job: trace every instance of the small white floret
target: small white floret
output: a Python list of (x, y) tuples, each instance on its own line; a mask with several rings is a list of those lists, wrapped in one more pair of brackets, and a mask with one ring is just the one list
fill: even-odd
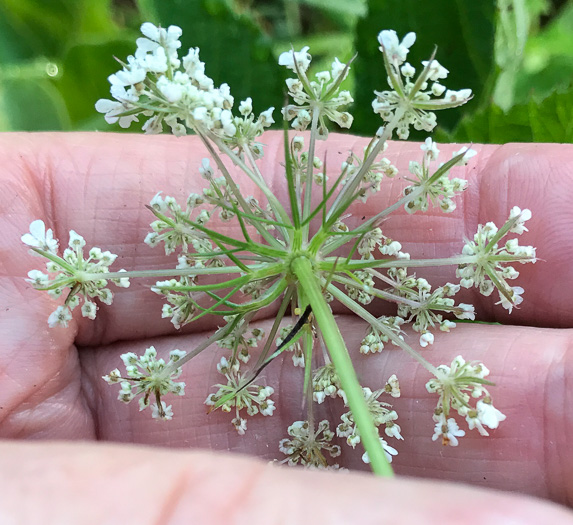
[(494, 407), (493, 404), (485, 402), (484, 400), (479, 400), (476, 405), (476, 408), (478, 412), (478, 418), (483, 424), (491, 429), (495, 429), (498, 428), (500, 422), (504, 421), (506, 417), (503, 413)]
[[(297, 71), (297, 65), (299, 71), (306, 72), (309, 66), (311, 61), (311, 57), (309, 53), (308, 54), (309, 47), (305, 46), (298, 52), (293, 51), (295, 50), (288, 51), (281, 54), (278, 61), (279, 65), (285, 66), (295, 72)], [(296, 60), (296, 66), (294, 65)]]
[[(35, 247), (53, 254), (57, 254), (58, 246), (58, 240), (53, 238), (53, 233), (51, 229), (46, 230), (44, 222), (41, 220), (35, 220), (30, 225), (30, 233), (26, 233), (21, 237), (21, 241), (28, 246)], [(40, 255), (31, 250), (30, 252), (34, 255)]]
[(434, 336), (431, 332), (426, 332), (420, 336), (420, 340), (419, 343), (421, 347), (426, 347), (430, 344), (433, 344), (434, 340)]
[(48, 321), (49, 327), (52, 328), (59, 326), (67, 327), (69, 322), (72, 318), (71, 312), (69, 308), (65, 306), (60, 306), (49, 316)]

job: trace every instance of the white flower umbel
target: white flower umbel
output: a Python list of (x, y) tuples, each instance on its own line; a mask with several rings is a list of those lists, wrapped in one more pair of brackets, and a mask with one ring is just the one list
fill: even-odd
[[(406, 212), (413, 213), (419, 210), (424, 212), (428, 210), (429, 202), (435, 207), (440, 207), (444, 212), (449, 213), (455, 210), (456, 205), (453, 199), (467, 188), (467, 181), (457, 178), (449, 179), (447, 170), (451, 167), (451, 163), (441, 165), (436, 172), (430, 174), (430, 162), (438, 159), (439, 151), (436, 144), (429, 137), (422, 146), (424, 153), (422, 164), (410, 160), (409, 171), (415, 178), (404, 178), (412, 184), (404, 189), (404, 196), (412, 194), (416, 196), (405, 204)], [(455, 162), (458, 164), (465, 163), (471, 157), (469, 152), (476, 152), (472, 150), (467, 151), (463, 150), (454, 156), (465, 154)]]
[(326, 139), (328, 135), (327, 120), (334, 122), (343, 128), (350, 128), (353, 121), (352, 115), (346, 111), (340, 111), (354, 101), (349, 91), (339, 91), (340, 85), (347, 75), (349, 70), (349, 64), (343, 67), (337, 58), (332, 64), (331, 71), (323, 71), (316, 74), (314, 80), (309, 80), (306, 73), (312, 57), (308, 53), (309, 48), (305, 47), (301, 52), (284, 52), (279, 58), (279, 65), (283, 65), (292, 70), (298, 75), (296, 79), (291, 78), (286, 80), (289, 95), (293, 98), (295, 104), (286, 106), (283, 110), (283, 116), (289, 121), (293, 120), (292, 127), (299, 131), (303, 131), (310, 125), (317, 131), (318, 138)]
[(451, 298), (460, 290), (460, 286), (449, 283), (432, 291), (429, 282), (423, 278), (416, 278), (416, 274), (408, 275), (403, 268), (389, 270), (388, 275), (393, 288), (389, 289), (408, 301), (398, 305), (398, 317), (408, 322), (413, 322), (412, 327), (415, 331), (420, 333), (420, 346), (425, 347), (434, 342), (434, 337), (430, 330), (438, 328), (443, 331), (448, 331), (456, 324), (443, 318), (444, 313), (450, 313), (461, 319), (475, 319), (473, 306), (464, 304), (455, 305), (455, 301)]
[[(236, 104), (226, 83), (216, 88), (195, 48), (179, 54), (181, 30), (174, 25), (165, 29), (145, 23), (134, 54), (121, 63), (122, 69), (110, 77), (112, 99), (96, 103), (108, 121), (125, 126), (144, 116), (143, 128), (148, 134), (168, 130), (178, 136), (193, 131), (205, 147), (205, 157), (197, 167), (206, 184), (204, 189), (190, 188), (183, 196), (149, 195), (153, 223), (145, 242), (177, 257), (176, 265), (113, 274), (107, 270), (115, 256), (94, 248), (84, 260), (83, 239), (74, 232), (63, 258), (57, 255), (57, 243), (43, 223), (35, 223), (23, 240), (36, 252), (49, 259), (48, 268), (55, 278), (35, 269), (28, 276), (34, 286), (58, 294), (65, 287), (72, 289), (66, 303), (50, 316), (50, 325), (70, 323), (72, 309), (83, 295), (82, 315), (94, 317), (99, 303), (111, 300), (107, 280), (127, 285), (127, 278), (145, 278), (166, 301), (160, 314), (178, 328), (211, 315), (223, 325), (177, 361), (161, 362), (150, 349), (142, 358), (132, 354), (125, 355), (127, 374), (113, 371), (105, 379), (120, 384), (120, 399), (127, 401), (140, 394), (143, 407), (150, 405), (153, 416), (170, 419), (173, 408), (159, 397), (168, 393), (182, 394), (182, 386), (174, 381), (182, 365), (216, 345), (228, 351), (217, 367), (225, 379), (206, 400), (212, 411), (219, 408), (232, 414), (232, 425), (239, 434), (245, 434), (249, 414), (273, 415), (272, 386), (264, 386), (262, 372), (286, 350), (294, 350), (294, 363), (304, 369), (299, 375), (305, 416), (289, 428), (289, 438), (280, 443), (288, 462), (316, 468), (332, 468), (326, 457), (340, 454), (328, 422), (315, 423), (315, 403), (345, 402), (347, 409), (337, 430), (352, 448), (360, 441), (375, 474), (391, 475), (390, 460), (397, 452), (380, 437), (402, 439), (396, 413), (380, 396), (398, 397), (401, 389), (395, 376), (368, 389), (361, 386), (333, 312), (342, 306), (369, 326), (360, 348), (364, 359), (373, 359), (391, 343), (407, 353), (435, 377), (427, 387), (438, 394), (436, 438), (455, 446), (462, 433), (450, 412), (455, 411), (483, 435), (505, 417), (491, 405), (485, 367), (456, 360), (452, 367), (435, 368), (411, 344), (404, 326), (411, 323), (421, 346), (431, 346), (437, 329), (448, 333), (455, 325), (454, 319), (474, 319), (473, 305), (453, 302), (459, 284), (431, 284), (422, 277), (427, 267), (457, 266), (462, 286), (479, 286), (483, 293), (499, 288), (503, 305), (511, 309), (521, 301), (522, 289), (505, 284), (518, 274), (508, 263), (535, 261), (534, 248), (520, 246), (512, 238), (500, 249), (496, 244), (507, 232), (522, 233), (530, 213), (514, 207), (507, 224), (498, 231), (488, 223), (460, 254), (438, 259), (413, 259), (398, 239), (390, 238), (385, 230), (387, 216), (404, 207), (411, 212), (435, 206), (444, 213), (454, 209), (454, 199), (466, 183), (447, 175), (453, 167), (467, 162), (475, 152), (464, 147), (444, 164), (438, 164), (439, 147), (429, 138), (422, 147), (422, 159), (412, 159), (409, 187), (400, 198), (371, 217), (350, 217), (357, 203), (384, 189), (399, 170), (385, 156), (392, 136), (407, 137), (410, 127), (430, 131), (436, 123), (435, 110), (461, 105), (471, 98), (470, 90), (448, 91), (441, 83), (449, 72), (432, 57), (418, 76), (406, 59), (415, 37), (412, 33), (400, 40), (394, 31), (384, 31), (378, 36), (390, 85), (389, 90), (378, 93), (373, 108), (386, 121), (362, 152), (349, 152), (339, 173), (333, 173), (329, 158), (315, 155), (316, 141), (327, 137), (329, 120), (349, 128), (353, 118), (346, 108), (353, 99), (340, 87), (350, 68), (335, 59), (330, 68), (309, 79), (310, 55), (307, 48), (282, 54), (278, 61), (296, 74), (286, 83), (292, 100), (282, 112), (296, 129), (310, 129), (309, 137), (292, 137), (285, 131), (284, 157), (280, 154), (275, 167), (258, 162), (265, 152), (258, 137), (273, 122), (272, 107), (255, 117), (255, 101), (248, 97)], [(383, 299), (396, 309), (378, 318), (362, 305)], [(274, 320), (266, 333), (256, 327), (254, 319), (264, 316)], [(238, 184), (254, 189), (255, 197), (242, 194)], [(284, 180), (265, 178), (272, 173), (283, 175)]]
[(186, 352), (178, 350), (171, 351), (169, 355), (169, 362), (167, 363), (162, 359), (157, 359), (157, 350), (152, 346), (145, 350), (144, 356), (139, 356), (132, 352), (124, 354), (121, 357), (126, 369), (126, 376), (122, 376), (117, 368), (102, 378), (109, 384), (115, 384), (119, 383), (121, 388), (118, 399), (126, 403), (131, 402), (135, 397), (140, 396), (139, 401), (140, 412), (150, 405), (150, 399), (152, 396), (155, 401), (152, 405), (152, 418), (170, 420), (173, 416), (172, 405), (167, 406), (161, 397), (169, 393), (181, 396), (184, 395), (185, 383), (173, 381), (181, 375), (181, 368), (175, 364), (186, 356)]
[(529, 209), (522, 210), (517, 206), (512, 209), (508, 220), (499, 230), (492, 221), (479, 226), (473, 240), (467, 240), (462, 252), (465, 256), (471, 256), (472, 262), (460, 264), (456, 271), (456, 275), (461, 278), (460, 285), (467, 288), (474, 286), (484, 295), (489, 296), (497, 287), (500, 297), (502, 306), (510, 311), (524, 300), (520, 295), (524, 292), (523, 288), (510, 286), (506, 281), (516, 279), (520, 273), (508, 263), (517, 262), (523, 264), (536, 262), (536, 249), (531, 246), (520, 246), (517, 239), (513, 238), (506, 241), (504, 245), (499, 246), (499, 242), (509, 233), (521, 234), (527, 230), (523, 224), (532, 217)]
[(459, 106), (469, 101), (473, 92), (469, 89), (454, 91), (445, 88), (439, 81), (447, 77), (448, 71), (444, 68), (433, 58), (423, 63), (424, 67), (420, 74), (415, 78), (415, 70), (406, 60), (409, 49), (415, 41), (415, 33), (408, 33), (400, 44), (395, 31), (384, 30), (379, 35), (380, 50), (383, 54), (386, 71), (392, 90), (379, 92), (375, 91), (377, 98), (371, 103), (375, 113), (379, 114), (383, 120), (390, 122), (398, 116), (397, 133), (398, 137), (404, 139), (408, 138), (410, 125), (417, 130), (432, 131), (436, 125), (437, 121), (434, 111)]
[[(364, 387), (363, 394), (373, 422), (376, 427), (384, 425), (386, 435), (390, 437), (394, 437), (399, 440), (403, 439), (400, 433), (401, 430), (399, 425), (395, 423), (398, 415), (389, 403), (379, 401), (379, 397), (383, 394), (390, 392), (385, 388), (373, 392), (370, 388)], [(356, 426), (351, 410), (341, 416), (342, 423), (338, 425), (336, 430), (337, 436), (346, 438), (347, 444), (354, 448), (361, 441), (359, 429)]]
[(179, 41), (182, 31), (177, 25), (165, 29), (146, 22), (140, 28), (145, 37), (137, 39), (137, 48), (133, 56), (128, 57), (121, 70), (109, 77), (113, 100), (101, 99), (96, 104), (97, 111), (104, 113), (107, 123), (119, 122), (120, 126), (126, 128), (143, 116), (147, 118), (143, 126), (145, 133), (160, 133), (166, 124), (175, 135), (185, 135), (189, 130), (216, 135), (231, 148), (241, 152), (248, 148), (258, 158), (262, 152), (261, 146), (255, 140), (273, 121), (271, 108), (261, 113), (256, 122), (250, 111), (245, 111), (245, 103), (241, 108), (241, 116), (233, 116), (232, 110), (234, 101), (227, 83), (215, 88), (214, 81), (205, 74), (205, 64), (199, 60), (199, 49), (190, 49), (187, 55), (180, 59), (178, 52), (181, 45)]
[(285, 462), (291, 465), (295, 465), (299, 464), (305, 466), (321, 468), (325, 468), (329, 467), (328, 461), (324, 454), (327, 453), (332, 458), (337, 458), (341, 452), (340, 446), (331, 444), (334, 434), (330, 429), (328, 420), (324, 420), (319, 422), (315, 430), (308, 421), (297, 421), (288, 427), (288, 433), (291, 438), (286, 438), (280, 441), (279, 446), (280, 451), (288, 457), (281, 462)]
[(90, 249), (86, 259), (83, 250), (86, 243), (83, 237), (71, 229), (69, 236), (69, 243), (62, 256), (58, 256), (58, 240), (53, 238), (52, 229), (45, 230), (44, 221), (36, 220), (31, 223), (30, 233), (22, 236), (22, 241), (32, 248), (31, 252), (47, 259), (46, 265), (47, 275), (38, 270), (29, 271), (27, 280), (38, 290), (45, 290), (52, 298), (59, 298), (65, 289), (69, 289), (64, 305), (59, 307), (49, 316), (48, 323), (50, 327), (61, 326), (66, 327), (72, 318), (71, 312), (80, 304), (80, 297), (84, 299), (81, 309), (82, 316), (95, 320), (98, 308), (93, 299), (98, 299), (102, 304), (110, 305), (113, 300), (113, 294), (107, 286), (110, 279), (117, 287), (129, 287), (129, 278), (123, 277), (106, 278), (111, 265), (118, 256), (96, 247)]
[[(489, 435), (484, 426), (494, 429), (498, 427), (499, 423), (507, 417), (493, 406), (490, 395), (486, 387), (494, 384), (485, 379), (489, 374), (489, 370), (481, 363), (468, 363), (460, 355), (452, 361), (451, 366), (439, 365), (436, 376), (426, 384), (427, 392), (439, 394), (439, 398), (433, 417), (436, 424), (433, 441), (441, 437), (444, 445), (458, 446), (457, 438), (465, 435), (464, 431), (460, 430), (455, 419), (450, 417), (452, 411), (456, 411), (460, 417), (465, 418), (470, 430), (477, 429), (481, 435), (487, 436)], [(474, 399), (479, 399), (473, 407), (470, 401)]]
[(274, 393), (274, 389), (269, 386), (264, 387), (253, 384), (251, 379), (240, 372), (240, 363), (238, 359), (231, 359), (231, 363), (223, 356), (217, 366), (218, 371), (226, 377), (228, 383), (214, 385), (218, 390), (207, 397), (205, 404), (211, 407), (211, 411), (220, 408), (225, 412), (230, 412), (235, 408), (235, 417), (231, 422), (240, 435), (244, 435), (247, 428), (247, 420), (241, 416), (241, 412), (244, 408), (248, 416), (253, 416), (260, 412), (264, 416), (272, 416), (276, 407), (270, 396)]

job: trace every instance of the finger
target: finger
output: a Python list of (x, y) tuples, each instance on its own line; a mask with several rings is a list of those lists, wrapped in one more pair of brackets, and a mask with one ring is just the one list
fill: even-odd
[[(69, 229), (75, 229), (86, 237), (90, 245), (97, 245), (120, 254), (117, 265), (132, 268), (166, 268), (175, 263), (175, 258), (165, 259), (160, 248), (152, 249), (142, 243), (152, 217), (142, 207), (159, 189), (184, 201), (190, 191), (199, 191), (204, 185), (196, 169), (204, 152), (194, 138), (152, 137), (106, 134), (15, 136), (5, 136), (1, 156), (6, 189), (1, 206), (10, 212), (7, 246), (19, 246), (19, 236), (38, 215), (40, 204), (45, 202), (44, 215), (65, 245)], [(508, 145), (476, 147), (482, 155), (466, 168), (452, 169), (452, 175), (469, 178), (472, 184), (455, 212), (449, 215), (433, 212), (415, 215), (404, 220), (405, 212), (399, 211), (384, 224), (384, 233), (399, 240), (414, 257), (439, 257), (460, 253), (462, 236), (472, 236), (479, 224), (491, 219), (501, 226), (514, 204), (533, 209), (532, 232), (522, 237), (521, 242), (535, 244), (543, 264), (522, 266), (519, 282), (526, 288), (525, 303), (510, 319), (500, 306), (493, 307), (491, 298), (484, 300), (473, 291), (464, 292), (460, 299), (476, 303), (481, 319), (551, 326), (570, 326), (573, 318), (568, 299), (573, 278), (569, 257), (573, 249), (568, 229), (573, 213), (565, 198), (572, 190), (573, 181), (567, 175), (573, 162), (573, 146)], [(120, 292), (111, 308), (102, 308), (95, 323), (81, 321), (78, 340), (85, 344), (137, 337), (147, 337), (170, 333), (172, 328), (168, 320), (159, 318), (162, 299), (148, 292), (149, 282), (136, 281), (129, 290)], [(279, 196), (286, 195), (284, 178), (279, 165), (282, 154), (281, 133), (267, 133), (263, 136), (268, 146), (261, 170), (269, 176), (271, 190)], [(354, 219), (349, 220), (351, 227), (397, 199), (405, 183), (398, 178), (384, 185), (384, 191), (369, 200), (366, 206), (356, 205)], [(328, 145), (319, 144), (318, 155), (328, 146), (331, 179), (351, 148), (359, 151), (366, 140), (334, 135)], [(419, 146), (411, 143), (393, 143), (387, 154), (405, 175), (408, 161), (420, 155)], [(438, 284), (455, 278), (453, 268), (441, 267), (422, 272)], [(240, 234), (235, 224), (220, 224), (215, 218), (214, 225), (224, 233)], [(261, 197), (246, 179), (241, 177), (241, 186), (245, 193)], [(8, 261), (9, 274), (21, 274), (23, 269), (18, 262)], [(201, 328), (216, 325), (216, 319), (207, 318)], [(443, 158), (448, 158), (453, 147), (443, 146)], [(546, 280), (545, 275), (559, 275), (560, 279)], [(18, 192), (21, 198), (15, 202), (10, 196)], [(26, 259), (29, 269), (36, 262)]]
[[(478, 153), (467, 166), (451, 169), (451, 176), (465, 179), (469, 182), (468, 190), (456, 199), (457, 207), (453, 213), (444, 213), (437, 208), (409, 216), (403, 208), (394, 212), (382, 226), (384, 234), (402, 243), (404, 251), (409, 252), (412, 258), (435, 258), (448, 257), (461, 253), (464, 238), (473, 238), (479, 225), (492, 220), (499, 228), (506, 222), (513, 206), (531, 209), (534, 218), (527, 223), (530, 232), (518, 237), (520, 245), (532, 245), (537, 248), (538, 264), (514, 265), (520, 273), (519, 279), (510, 283), (525, 288), (524, 303), (511, 314), (493, 303), (499, 300), (497, 293), (487, 298), (480, 295), (476, 289), (464, 290), (455, 298), (459, 301), (474, 304), (480, 320), (540, 326), (571, 327), (573, 322), (570, 298), (573, 288), (573, 267), (569, 262), (573, 253), (573, 238), (570, 234), (570, 226), (573, 222), (573, 208), (569, 205), (573, 191), (573, 180), (570, 176), (573, 166), (573, 146), (553, 144), (508, 144), (503, 146), (491, 145), (472, 145)], [(410, 160), (422, 161), (422, 152), (417, 142), (390, 143), (386, 155), (398, 168), (400, 175), (390, 181), (383, 181), (382, 190), (364, 204), (358, 203), (350, 209), (354, 215), (347, 221), (351, 228), (396, 202), (402, 195), (403, 188), (409, 184), (403, 177), (411, 177), (408, 168)], [(334, 136), (326, 143), (319, 143), (318, 156), (328, 148), (328, 158), (332, 160), (333, 152), (361, 151), (365, 143), (364, 139), (356, 139), (352, 143), (347, 136)], [(460, 282), (455, 276), (455, 267), (437, 267), (416, 270), (417, 275), (426, 277), (433, 286), (447, 282)], [(441, 162), (448, 161), (461, 145), (439, 145)], [(332, 169), (331, 180), (335, 177), (340, 165), (336, 159), (329, 164)], [(390, 313), (392, 309), (385, 309), (383, 313)]]
[(457, 523), (525, 524), (551, 523), (557, 525), (573, 523), (572, 513), (553, 504), (530, 498), (445, 484), (403, 479), (386, 480), (363, 475), (305, 471), (267, 466), (257, 461), (223, 455), (194, 452), (166, 452), (143, 448), (70, 444), (2, 444), (0, 458), (0, 515), (3, 523), (33, 524), (40, 522), (50, 524), (81, 523), (85, 525), (118, 522), (147, 524), (162, 523), (172, 525), (192, 523), (228, 524), (306, 523), (325, 522), (332, 524), (360, 523), (366, 525), (384, 522), (442, 524)]
[[(465, 482), (485, 487), (512, 490), (573, 505), (573, 458), (568, 440), (573, 434), (573, 416), (568, 408), (573, 400), (568, 384), (573, 376), (573, 332), (553, 329), (477, 325), (460, 325), (449, 334), (438, 334), (433, 349), (422, 354), (434, 365), (448, 364), (460, 353), (468, 360), (483, 362), (491, 371), (491, 380), (497, 384), (490, 389), (495, 406), (507, 415), (507, 419), (486, 438), (467, 430), (467, 423), (460, 417), (458, 423), (466, 432), (458, 447), (444, 447), (431, 439), (434, 432), (433, 412), (438, 401), (437, 396), (426, 391), (425, 384), (432, 375), (392, 345), (379, 355), (362, 356), (356, 352), (367, 327), (351, 317), (339, 316), (337, 321), (353, 356), (361, 384), (374, 390), (382, 388), (391, 374), (397, 374), (401, 384), (402, 395), (398, 400), (385, 395), (381, 400), (392, 404), (398, 415), (404, 441), (388, 440), (399, 452), (393, 463), (397, 473)], [(303, 369), (294, 368), (289, 354), (270, 364), (255, 383), (275, 387), (276, 410), (272, 417), (248, 417), (247, 433), (240, 437), (229, 422), (236, 415), (218, 411), (207, 415), (204, 401), (208, 393), (217, 391), (212, 385), (227, 381), (216, 370), (216, 364), (225, 351), (210, 347), (183, 369), (182, 379), (187, 384), (185, 397), (165, 396), (166, 404), (173, 405), (174, 419), (167, 422), (152, 420), (148, 411), (139, 412), (135, 401), (126, 406), (117, 402), (118, 386), (108, 386), (100, 377), (120, 365), (116, 345), (108, 347), (94, 347), (81, 352), (89, 401), (96, 420), (98, 439), (180, 447), (197, 447), (250, 453), (270, 460), (285, 458), (279, 451), (278, 442), (287, 436), (286, 428), (294, 422), (307, 418), (302, 402)], [(328, 399), (321, 405), (314, 404), (315, 420), (329, 419), (333, 431), (346, 410), (340, 399)], [(147, 341), (163, 355), (175, 347), (189, 351), (204, 336), (194, 335)], [(346, 467), (368, 469), (361, 461), (363, 451), (360, 445), (353, 450), (341, 438), (342, 456), (335, 461)], [(142, 340), (124, 348), (141, 354), (146, 346)], [(418, 335), (409, 332), (406, 341), (414, 344)], [(269, 322), (259, 325), (268, 331)]]

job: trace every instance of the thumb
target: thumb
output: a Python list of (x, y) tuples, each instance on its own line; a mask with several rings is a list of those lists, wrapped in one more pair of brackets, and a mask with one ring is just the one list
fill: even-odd
[(234, 456), (193, 451), (172, 451), (132, 446), (68, 443), (25, 443), (5, 442), (0, 445), (0, 523), (7, 525), (15, 524), (102, 525), (117, 523), (160, 524), (261, 524), (328, 523), (332, 525), (355, 523), (363, 525), (382, 523), (420, 523), (446, 525), (450, 523), (526, 524), (551, 523), (555, 525), (573, 524), (573, 514), (557, 505), (535, 499), (438, 482), (409, 479), (383, 479), (364, 474), (310, 471), (292, 468), (277, 468), (255, 460)]

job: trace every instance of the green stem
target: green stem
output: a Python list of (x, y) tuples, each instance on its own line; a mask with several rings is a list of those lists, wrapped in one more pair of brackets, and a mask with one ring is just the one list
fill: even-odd
[(240, 285), (241, 286), (251, 281), (255, 281), (278, 275), (284, 270), (284, 266), (280, 263), (269, 265), (267, 265), (255, 272), (226, 281), (202, 285), (196, 285), (182, 286), (178, 285), (172, 286), (168, 285), (164, 286), (154, 286), (153, 288), (160, 290), (172, 290), (178, 292), (198, 292), (202, 291), (224, 289), (236, 285)]
[[(313, 109), (313, 113), (311, 127), (310, 141), (308, 153), (306, 176), (304, 199), (302, 218), (304, 220), (311, 214), (312, 188), (314, 181), (314, 158), (318, 121), (320, 108), (316, 107)], [(309, 224), (307, 223), (304, 228), (304, 239), (306, 243), (308, 240)]]
[(294, 292), (292, 288), (287, 290), (282, 300), (269, 334), (268, 334), (266, 343), (253, 369), (256, 370), (260, 368), (268, 357), (271, 346), (275, 340), (279, 328), (285, 314)]
[(398, 107), (391, 121), (386, 125), (382, 134), (378, 139), (377, 143), (371, 150), (358, 171), (344, 187), (336, 198), (327, 215), (327, 219), (339, 217), (343, 213), (345, 208), (341, 205), (347, 196), (353, 194), (357, 190), (366, 174), (376, 159), (377, 156), (383, 148), (387, 140), (391, 137), (393, 132), (404, 113), (404, 109)]
[(336, 267), (337, 271), (342, 271), (347, 270), (352, 271), (370, 268), (397, 268), (401, 267), (406, 268), (444, 266), (466, 264), (478, 264), (478, 256), (474, 255), (461, 255), (447, 258), (425, 259), (415, 260), (417, 259), (367, 260), (352, 260), (347, 262), (336, 264), (337, 258), (332, 257), (318, 263), (319, 270), (329, 271)]
[(365, 309), (337, 288), (331, 285), (327, 289), (332, 295), (353, 312), (387, 337), (395, 344), (404, 350), (432, 374), (440, 378), (440, 372), (430, 363), (426, 360), (416, 351), (401, 339), (387, 327)]
[[(236, 266), (223, 266), (225, 267), (202, 268), (191, 268), (151, 270), (99, 273), (92, 273), (86, 272), (81, 275), (83, 283), (92, 280), (130, 278), (147, 278), (166, 277), (187, 276), (210, 275), (233, 273), (242, 273), (244, 270)], [(259, 270), (268, 266), (265, 262), (264, 264), (259, 264), (247, 266), (251, 271)]]
[(314, 343), (314, 339), (312, 331), (308, 325), (303, 328), (303, 340), (302, 344), (304, 353), (305, 362), (303, 391), (306, 397), (305, 398), (307, 405), (307, 412), (308, 416), (307, 419), (310, 425), (314, 430), (313, 403), (312, 369), (312, 358)]
[(283, 133), (285, 167), (288, 188), (291, 213), (293, 220), (293, 224), (296, 229), (300, 229), (300, 215), (301, 211), (299, 208), (299, 200), (297, 194), (297, 190), (293, 172), (293, 161), (289, 147), (288, 124), (286, 120), (284, 122), (284, 129)]
[[(409, 202), (415, 199), (442, 176), (448, 172), (450, 168), (456, 165), (465, 154), (465, 152), (454, 157), (449, 161), (440, 166), (436, 172), (429, 178), (425, 185), (416, 186), (408, 195), (404, 196), (392, 205), (377, 214), (369, 219), (352, 232), (358, 234), (369, 231), (385, 217), (399, 208), (405, 205)], [(330, 243), (327, 248), (323, 249), (322, 253), (326, 255), (344, 244), (345, 241), (341, 239)], [(369, 167), (372, 163), (374, 158), (368, 165)], [(367, 162), (365, 161), (363, 167)]]
[(343, 389), (346, 394), (347, 400), (360, 434), (364, 447), (368, 453), (372, 468), (375, 474), (388, 477), (393, 476), (393, 471), (388, 461), (380, 442), (379, 435), (364, 398), (362, 388), (359, 382), (343, 338), (331, 311), (323, 296), (321, 288), (310, 261), (305, 257), (297, 257), (292, 264), (292, 270), (298, 278), (306, 296), (311, 304), (312, 310), (330, 354)]
[(162, 372), (162, 377), (168, 377), (187, 362), (207, 348), (220, 339), (224, 338), (235, 329), (241, 319), (241, 316), (237, 316), (223, 328), (218, 329), (210, 338), (204, 340), (192, 351), (188, 353), (176, 362), (169, 361), (168, 363)]
[[(252, 167), (254, 173), (258, 176), (260, 180), (265, 180), (249, 148), (245, 148), (245, 155), (249, 161)], [(279, 226), (278, 229), (284, 240), (288, 243), (289, 236), (289, 232), (285, 229)], [(275, 210), (277, 204), (273, 201), (271, 204), (271, 208), (276, 218), (282, 217), (281, 216), (277, 209)]]
[(219, 148), (223, 152), (231, 159), (233, 163), (239, 167), (259, 188), (267, 198), (276, 218), (287, 225), (293, 225), (287, 213), (284, 208), (280, 203), (278, 199), (273, 193), (264, 180), (261, 175), (259, 176), (252, 171), (241, 158), (222, 141), (214, 135), (210, 137)]
[[(215, 161), (233, 194), (245, 212), (248, 212), (249, 207), (232, 177), (221, 159), (203, 133), (198, 133), (201, 139)], [(269, 234), (262, 225), (257, 222), (253, 222), (252, 224), (266, 241), (272, 246), (280, 248), (280, 245), (276, 239)], [(224, 146), (228, 151), (226, 151), (227, 155), (234, 154), (225, 144), (214, 136), (209, 136), (218, 147), (219, 147), (220, 152)], [(264, 191), (264, 188), (252, 177), (252, 173), (244, 164), (244, 170), (260, 188)]]

